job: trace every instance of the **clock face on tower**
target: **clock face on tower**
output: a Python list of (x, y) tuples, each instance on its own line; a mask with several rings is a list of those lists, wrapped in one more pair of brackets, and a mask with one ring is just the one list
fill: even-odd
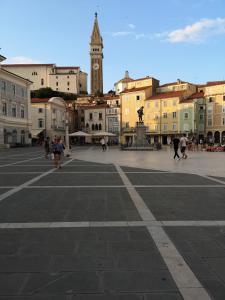
[(93, 69), (96, 70), (100, 69), (99, 68), (99, 64), (98, 63), (94, 63), (93, 65)]

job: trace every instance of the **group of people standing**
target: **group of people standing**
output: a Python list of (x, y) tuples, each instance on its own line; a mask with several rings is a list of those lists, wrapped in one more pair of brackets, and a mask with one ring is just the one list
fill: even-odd
[[(187, 147), (188, 140), (185, 133), (184, 135), (183, 133), (183, 135), (180, 140), (178, 137), (176, 137), (173, 139), (174, 153), (174, 159), (176, 159), (176, 157), (180, 160), (181, 158), (186, 159), (187, 159), (186, 149)], [(179, 156), (178, 151), (180, 145), (180, 149), (182, 156), (182, 157)]]
[(63, 143), (59, 137), (55, 137), (53, 141), (50, 141), (49, 137), (48, 136), (45, 140), (44, 144), (45, 152), (45, 158), (47, 159), (51, 157), (53, 159), (55, 168), (61, 168), (61, 158), (64, 152), (65, 147)]

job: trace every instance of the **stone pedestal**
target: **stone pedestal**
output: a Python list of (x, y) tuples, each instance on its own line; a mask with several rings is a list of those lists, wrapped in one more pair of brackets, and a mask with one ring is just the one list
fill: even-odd
[(136, 125), (136, 129), (135, 127), (136, 131), (136, 146), (144, 146), (146, 143), (146, 131), (147, 127), (144, 124), (144, 123), (137, 122)]

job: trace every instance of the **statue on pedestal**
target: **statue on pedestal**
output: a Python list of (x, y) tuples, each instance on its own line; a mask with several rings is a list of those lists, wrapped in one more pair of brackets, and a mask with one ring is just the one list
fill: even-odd
[(143, 123), (142, 116), (145, 114), (143, 112), (144, 106), (143, 106), (137, 110), (139, 121), (141, 123)]

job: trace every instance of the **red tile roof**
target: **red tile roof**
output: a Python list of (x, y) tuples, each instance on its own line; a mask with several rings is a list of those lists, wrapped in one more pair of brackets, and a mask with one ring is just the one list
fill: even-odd
[(168, 86), (173, 85), (175, 85), (187, 83), (189, 82), (182, 81), (180, 80), (179, 84), (176, 80), (176, 82), (167, 83), (159, 86), (159, 88)]
[(201, 88), (202, 87), (212, 86), (216, 85), (220, 85), (225, 84), (225, 81), (210, 81), (205, 84), (199, 85), (197, 86), (199, 87)]
[(204, 92), (199, 92), (195, 93), (188, 97), (187, 99), (194, 99), (203, 98), (204, 96)]
[(56, 66), (56, 69), (77, 69), (81, 68), (77, 66), (60, 66), (62, 67)]
[(39, 66), (52, 66), (52, 67), (56, 65), (54, 64), (2, 64), (3, 68), (4, 66), (7, 67), (19, 67), (23, 66), (21, 67), (26, 66), (34, 66), (32, 67)]
[(171, 98), (183, 96), (184, 92), (185, 91), (172, 91), (174, 92), (169, 92), (157, 94), (146, 99), (147, 100), (153, 100), (160, 99)]

